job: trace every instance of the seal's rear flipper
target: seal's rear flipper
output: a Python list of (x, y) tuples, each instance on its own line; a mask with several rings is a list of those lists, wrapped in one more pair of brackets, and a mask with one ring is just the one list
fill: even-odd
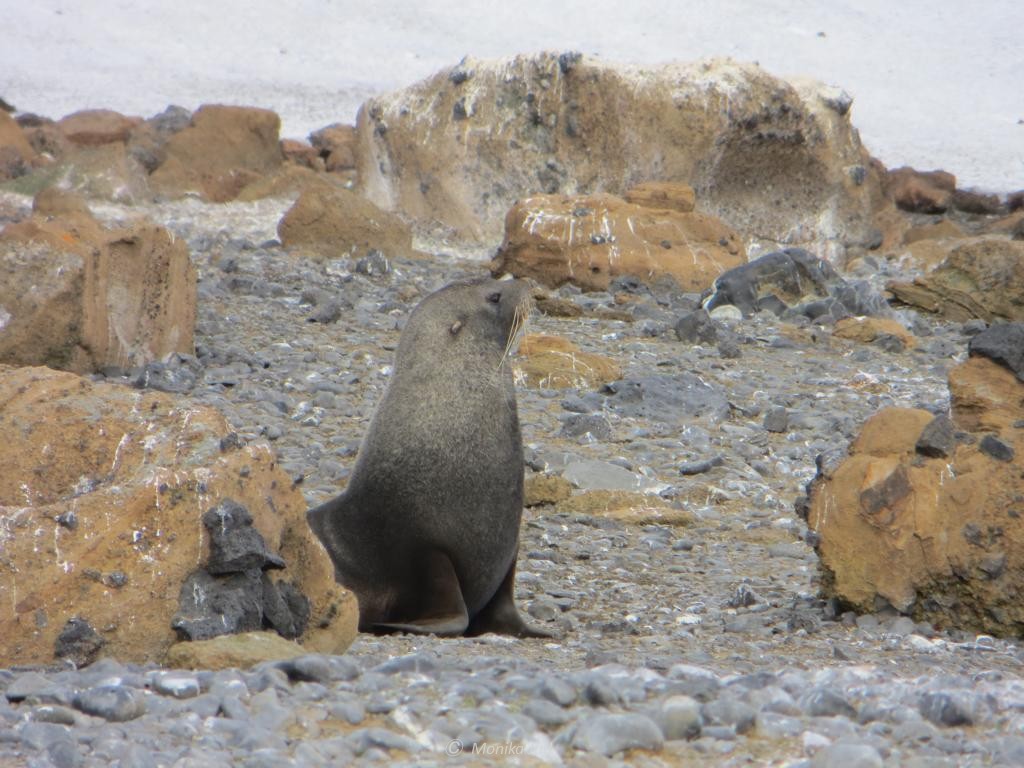
[(460, 585), (450, 558), (442, 552), (432, 551), (417, 560), (409, 572), (410, 576), (402, 586), (402, 592), (397, 603), (388, 613), (384, 621), (373, 622), (371, 631), (384, 633), (393, 632), (405, 632), (417, 634), (462, 635), (469, 625), (468, 613), (463, 599)]
[(492, 598), (474, 617), (465, 633), (468, 637), (489, 633), (508, 635), (523, 638), (533, 637), (540, 638), (550, 638), (555, 636), (550, 632), (530, 626), (521, 617), (515, 605), (513, 597), (516, 564), (514, 560), (504, 579)]

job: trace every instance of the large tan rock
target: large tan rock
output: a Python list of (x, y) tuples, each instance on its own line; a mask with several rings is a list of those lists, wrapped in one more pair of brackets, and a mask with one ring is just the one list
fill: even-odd
[(551, 389), (580, 388), (592, 389), (622, 377), (622, 371), (615, 361), (599, 354), (584, 352), (568, 340), (560, 337), (538, 334), (527, 334), (521, 343), (519, 349), (519, 359), (517, 367), (525, 379), (527, 386)]
[(86, 212), (74, 211), (54, 217), (45, 213), (58, 203), (49, 202), (31, 219), (9, 225), (0, 233), (0, 270), (5, 276), (0, 285), (0, 363), (47, 366), (78, 372), (94, 371), (106, 366), (133, 367), (160, 358), (172, 352), (193, 352), (196, 309), (196, 273), (184, 241), (174, 239), (164, 228), (144, 220), (119, 229), (105, 230)]
[(332, 563), (305, 523), (305, 502), (265, 442), (241, 446), (229, 439), (230, 427), (220, 413), (160, 393), (119, 387), (44, 368), (0, 368), (0, 502), (0, 666), (52, 663), (57, 637), (72, 616), (87, 622), (104, 641), (100, 654), (135, 662), (159, 661), (177, 638), (170, 622), (178, 610), (182, 582), (209, 558), (209, 537), (200, 519), (219, 500), (230, 498), (247, 507), (269, 550), (284, 559), (284, 569), (265, 572), (277, 583), (289, 582), (309, 600), (310, 617), (300, 641), (311, 651), (341, 653), (355, 635), (354, 597), (334, 583)]
[(816, 83), (787, 83), (754, 66), (722, 59), (651, 67), (618, 66), (577, 54), (546, 53), (495, 61), (468, 60), (404, 90), (366, 102), (357, 117), (359, 189), (382, 208), (399, 211), (416, 223), (416, 228), (467, 242), (486, 243), (500, 240), (502, 218), (515, 200), (534, 194), (623, 193), (634, 185), (653, 180), (691, 184), (704, 211), (720, 217), (739, 231), (766, 240), (841, 252), (844, 243), (868, 240), (870, 214), (881, 198), (881, 184), (849, 121), (850, 97)]
[(991, 322), (997, 319), (1024, 320), (1024, 242), (989, 236), (955, 242), (946, 260), (928, 274), (909, 282), (892, 282), (887, 286), (898, 301), (958, 322), (976, 318)]
[(64, 154), (57, 167), (54, 176), (62, 188), (76, 192), (90, 199), (106, 200), (131, 205), (147, 202), (152, 196), (146, 171), (130, 153), (123, 142), (117, 141), (98, 145), (71, 149)]
[(280, 118), (274, 112), (257, 108), (216, 105), (204, 105), (193, 114), (190, 126), (170, 136), (163, 148), (165, 159), (150, 177), (151, 186), (158, 193), (173, 198), (192, 193), (212, 202), (222, 202), (234, 199), (244, 187), (278, 168), (284, 160), (279, 140)]
[(569, 281), (586, 290), (606, 290), (615, 276), (629, 275), (649, 281), (670, 274), (684, 291), (699, 292), (707, 288), (723, 273), (746, 262), (745, 250), (737, 234), (715, 217), (695, 212), (686, 213), (631, 204), (616, 196), (600, 194), (585, 196), (540, 195), (517, 202), (507, 214), (504, 240), (491, 266), (493, 274), (510, 273), (520, 277), (530, 277), (551, 288)]
[(92, 109), (75, 112), (56, 122), (59, 128), (71, 144), (79, 146), (98, 146), (109, 143), (118, 142), (125, 143), (134, 128), (144, 121), (139, 117), (130, 117), (111, 110), (103, 109)]
[(897, 321), (890, 318), (866, 317), (847, 317), (837, 321), (833, 330), (833, 336), (852, 340), (864, 343), (871, 343), (882, 337), (889, 336), (894, 337), (902, 343), (904, 349), (913, 349), (917, 343), (916, 337)]
[(841, 463), (824, 467), (810, 487), (808, 526), (817, 533), (823, 592), (860, 611), (873, 611), (886, 604), (935, 625), (1008, 636), (1019, 636), (1024, 617), (1024, 519), (1017, 513), (1024, 493), (1024, 474), (1020, 470), (1024, 449), (1024, 431), (1012, 426), (1024, 417), (1024, 384), (1011, 371), (987, 359), (975, 357), (950, 372), (954, 426), (972, 433), (967, 440), (955, 439), (948, 425), (948, 445), (937, 451), (921, 436), (933, 428), (933, 416), (926, 411), (890, 408), (871, 417)]
[(381, 210), (371, 202), (347, 189), (333, 187), (325, 183), (307, 187), (278, 223), (278, 234), (283, 246), (321, 257), (363, 256), (370, 250), (378, 250), (388, 257), (412, 255), (412, 235), (409, 227), (397, 215)]
[(271, 632), (248, 632), (232, 635), (226, 635), (206, 640), (176, 643), (169, 648), (163, 662), (165, 666), (179, 669), (220, 670), (233, 668), (245, 669), (263, 662), (283, 661), (301, 656), (309, 652), (299, 644)]

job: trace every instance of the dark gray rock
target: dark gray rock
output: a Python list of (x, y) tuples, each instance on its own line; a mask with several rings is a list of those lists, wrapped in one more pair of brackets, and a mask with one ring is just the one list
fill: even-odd
[(716, 467), (724, 465), (724, 457), (720, 455), (707, 459), (684, 462), (679, 465), (679, 474), (686, 476), (691, 476), (705, 473)]
[(712, 319), (704, 309), (699, 309), (681, 317), (673, 327), (678, 340), (693, 344), (711, 345), (717, 342), (719, 324)]
[(568, 713), (559, 705), (546, 699), (535, 698), (528, 701), (521, 712), (540, 726), (549, 728), (564, 725), (569, 719)]
[(133, 386), (139, 389), (150, 389), (179, 394), (189, 393), (196, 385), (198, 378), (197, 370), (181, 363), (174, 364), (157, 361), (153, 361), (145, 365), (133, 381)]
[(577, 438), (587, 435), (598, 441), (605, 441), (611, 439), (613, 433), (611, 425), (607, 418), (600, 414), (583, 413), (570, 416), (563, 420), (561, 429), (558, 437)]
[(929, 721), (939, 726), (969, 726), (974, 724), (976, 718), (974, 707), (965, 693), (952, 694), (943, 692), (930, 692), (923, 695), (919, 704), (920, 713)]
[(293, 583), (281, 581), (273, 581), (265, 572), (262, 576), (264, 624), (272, 628), (285, 638), (294, 639), (300, 636), (305, 632), (311, 613), (310, 601)]
[(979, 450), (994, 459), (1003, 462), (1011, 462), (1015, 456), (1015, 451), (1013, 447), (993, 435), (984, 435), (979, 444)]
[(789, 411), (783, 406), (771, 406), (765, 413), (763, 420), (763, 425), (766, 431), (776, 433), (783, 433), (787, 431), (789, 427)]
[(388, 260), (379, 250), (371, 249), (366, 256), (357, 260), (354, 267), (354, 271), (361, 274), (372, 277), (388, 274), (391, 270), (391, 266)]
[(850, 719), (855, 719), (857, 714), (855, 709), (841, 692), (831, 688), (818, 687), (809, 691), (800, 698), (800, 707), (808, 717), (844, 717)]
[(708, 313), (720, 306), (733, 305), (740, 309), (745, 317), (764, 309), (779, 314), (798, 314), (814, 319), (826, 316), (834, 320), (851, 315), (884, 315), (890, 312), (884, 298), (863, 282), (848, 283), (840, 276), (829, 263), (800, 248), (791, 248), (773, 252), (728, 271), (716, 279), (710, 294), (703, 304)]
[(203, 570), (198, 570), (183, 581), (179, 597), (179, 610), (172, 621), (172, 626), (184, 640), (204, 640), (221, 635), (260, 630), (263, 626), (263, 574), (258, 569), (216, 578)]
[(71, 700), (71, 692), (64, 686), (60, 685), (49, 678), (35, 671), (21, 672), (8, 684), (4, 693), (6, 700), (12, 702), (18, 702), (29, 700), (45, 703), (66, 704)]
[(576, 702), (577, 696), (577, 690), (572, 684), (562, 678), (551, 676), (547, 676), (537, 690), (537, 695), (562, 707), (567, 707)]
[(643, 749), (657, 752), (663, 748), (664, 738), (656, 723), (648, 717), (638, 714), (616, 714), (598, 713), (585, 716), (579, 723), (572, 737), (571, 743), (574, 748), (603, 755), (609, 757), (633, 749)]
[(68, 620), (55, 642), (54, 654), (56, 658), (68, 660), (78, 667), (86, 666), (94, 661), (105, 644), (104, 640), (85, 618), (73, 617)]
[(950, 418), (944, 414), (939, 414), (924, 429), (916, 444), (916, 451), (926, 456), (936, 458), (951, 456), (956, 444), (955, 428)]
[(269, 551), (262, 536), (252, 525), (252, 516), (245, 507), (230, 499), (225, 499), (205, 513), (202, 518), (203, 525), (210, 534), (210, 554), (206, 567), (207, 572), (216, 575), (220, 574), (241, 573), (253, 569), (284, 568), (284, 561), (277, 555)]
[(421, 750), (419, 743), (407, 737), (383, 728), (375, 727), (373, 728), (363, 728), (352, 732), (345, 739), (352, 750), (357, 756), (362, 755), (371, 749), (396, 750), (411, 754), (415, 754)]
[(142, 716), (146, 711), (146, 702), (143, 693), (137, 689), (116, 685), (103, 685), (87, 689), (78, 693), (71, 703), (79, 711), (114, 722), (126, 722)]
[(389, 660), (375, 667), (372, 671), (382, 674), (389, 675), (401, 673), (434, 674), (438, 667), (436, 658), (433, 654), (420, 652), (398, 657)]
[(1024, 322), (997, 323), (972, 338), (968, 345), (969, 355), (986, 357), (1002, 365), (1012, 371), (1020, 380), (1024, 382)]
[(687, 426), (693, 419), (706, 418), (714, 422), (721, 422), (728, 418), (730, 410), (728, 399), (723, 391), (706, 383), (698, 375), (688, 372), (676, 374), (622, 379), (605, 385), (600, 392), (589, 393), (582, 398), (591, 406), (592, 411), (600, 412), (607, 409), (621, 416), (677, 426)]

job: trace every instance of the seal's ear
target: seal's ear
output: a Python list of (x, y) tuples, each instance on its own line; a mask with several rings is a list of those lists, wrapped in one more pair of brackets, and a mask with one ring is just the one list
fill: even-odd
[(449, 330), (451, 335), (455, 336), (459, 333), (463, 326), (463, 320), (456, 320), (452, 325)]

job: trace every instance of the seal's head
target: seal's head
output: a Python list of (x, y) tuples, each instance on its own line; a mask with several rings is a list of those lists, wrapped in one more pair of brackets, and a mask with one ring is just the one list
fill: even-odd
[(503, 363), (507, 355), (517, 347), (530, 309), (530, 284), (522, 280), (497, 280), (486, 278), (451, 284), (424, 299), (411, 315), (401, 338), (397, 359), (401, 361), (411, 357), (403, 354), (403, 348), (417, 349), (415, 358), (440, 363), (446, 359), (465, 360), (471, 349), (474, 357), (493, 358), (498, 366)]

